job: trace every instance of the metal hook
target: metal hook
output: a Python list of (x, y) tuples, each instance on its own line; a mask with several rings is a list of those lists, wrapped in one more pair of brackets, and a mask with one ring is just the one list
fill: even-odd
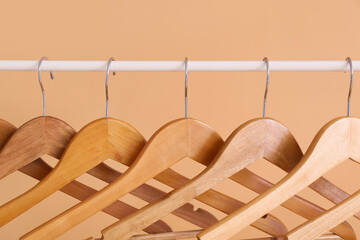
[[(111, 63), (115, 60), (113, 59), (115, 58), (111, 57), (108, 62), (107, 64), (106, 73), (105, 89), (106, 93), (106, 110), (105, 117), (108, 118), (108, 114), (109, 98), (108, 88), (109, 74)], [(115, 72), (113, 72), (113, 75), (115, 75)]]
[(348, 96), (347, 111), (347, 117), (350, 117), (350, 113), (351, 109), (350, 110), (351, 104), (351, 97), (353, 85), (353, 66), (352, 61), (350, 57), (347, 57), (346, 60), (349, 64), (350, 68), (350, 83)]
[[(42, 57), (39, 62), (38, 65), (38, 78), (40, 86), (42, 92), (43, 104), (43, 115), (45, 118), (46, 114), (45, 108), (46, 106), (45, 97), (45, 93), (41, 77), (41, 67), (44, 60), (48, 60), (48, 58), (46, 57)], [(50, 71), (50, 78), (53, 79), (54, 79), (54, 77), (52, 71)]]
[(267, 73), (266, 84), (264, 97), (263, 104), (263, 118), (265, 118), (266, 114), (266, 107), (267, 97), (269, 82), (269, 76), (270, 72), (269, 67), (269, 62), (267, 57), (266, 57), (262, 60), (265, 62), (266, 66), (266, 71)]
[(188, 118), (188, 59), (186, 56), (185, 61), (185, 118)]

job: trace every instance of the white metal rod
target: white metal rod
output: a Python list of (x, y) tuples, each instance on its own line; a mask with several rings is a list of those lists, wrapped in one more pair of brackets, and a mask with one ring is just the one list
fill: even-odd
[[(342, 61), (269, 61), (270, 67), (270, 71), (349, 71), (349, 64), (344, 60)], [(266, 71), (264, 61), (189, 61), (188, 66), (189, 72), (194, 71), (245, 71), (249, 72)], [(110, 71), (169, 71), (180, 72), (184, 71), (184, 61), (115, 61), (111, 63)], [(48, 61), (44, 61), (41, 67), (41, 71), (106, 71), (107, 61), (56, 61), (50, 60)], [(38, 61), (6, 60), (0, 60), (0, 71), (37, 71)], [(354, 71), (360, 71), (360, 61), (353, 61), (353, 67)]]

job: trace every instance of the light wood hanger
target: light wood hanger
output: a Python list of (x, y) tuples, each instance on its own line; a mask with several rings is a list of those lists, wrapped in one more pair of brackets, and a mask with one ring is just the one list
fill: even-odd
[[(232, 133), (209, 166), (204, 171), (181, 187), (171, 192), (157, 201), (144, 207), (138, 211), (117, 222), (106, 228), (102, 231), (103, 239), (108, 240), (118, 239), (123, 240), (127, 239), (155, 221), (160, 219), (175, 209), (203, 193), (213, 186), (243, 169), (259, 159), (264, 158), (278, 165), (288, 165), (295, 166), (302, 154), (298, 144), (288, 129), (277, 121), (265, 118), (261, 118), (252, 120), (242, 125)], [(345, 226), (341, 226), (333, 231), (347, 237), (354, 236), (353, 230), (349, 233), (338, 229)], [(239, 179), (239, 174), (236, 178)]]
[[(44, 57), (39, 61), (38, 68), (38, 78), (43, 96), (43, 116), (31, 120), (18, 129), (16, 131), (1, 150), (0, 155), (0, 179), (8, 175), (40, 157), (47, 154), (56, 158), (60, 158), (60, 156), (67, 144), (75, 133), (74, 129), (64, 122), (63, 121), (53, 117), (45, 116), (45, 94), (41, 77), (41, 66), (43, 61), (48, 59)], [(50, 72), (51, 78), (53, 78), (52, 72)]]
[[(45, 237), (51, 239), (55, 238), (107, 206), (127, 193), (136, 188), (168, 168), (183, 158), (188, 157), (193, 159), (204, 158), (206, 159), (212, 151), (214, 140), (220, 139), (218, 134), (211, 128), (205, 124), (193, 119), (181, 119), (168, 123), (157, 131), (143, 148), (135, 161), (125, 173), (116, 180), (89, 198), (73, 207), (27, 234), (20, 239), (42, 239)], [(94, 156), (101, 149), (101, 145), (96, 144), (100, 149), (91, 151), (88, 155)], [(77, 153), (77, 162), (82, 158), (82, 154)], [(87, 139), (81, 139), (83, 143)], [(118, 147), (118, 143), (113, 146)], [(68, 152), (66, 150), (64, 157)]]
[(136, 156), (144, 144), (144, 138), (131, 126), (121, 121), (109, 118), (104, 118), (95, 121), (89, 124), (73, 137), (60, 160), (54, 169), (41, 181), (31, 189), (18, 197), (6, 203), (0, 207), (0, 226), (2, 226), (50, 195), (66, 185), (82, 174), (110, 157), (115, 160), (124, 159), (128, 161)]
[[(188, 203), (189, 206), (185, 206), (175, 212), (176, 215), (184, 219), (201, 227), (207, 227), (218, 221), (215, 217), (206, 211), (201, 209), (194, 211), (194, 207)], [(41, 180), (53, 169), (41, 159), (38, 159), (18, 170), (36, 179)], [(80, 200), (84, 200), (93, 194), (96, 190), (89, 187), (76, 181), (73, 181), (61, 189), (60, 190), (67, 194), (72, 196)], [(111, 205), (104, 209), (103, 211), (119, 219), (135, 211), (136, 209), (129, 205), (120, 201), (116, 201)], [(165, 193), (149, 185), (144, 184), (137, 189), (132, 194), (146, 201), (150, 202), (154, 201)], [(119, 173), (104, 164), (101, 164), (88, 171), (89, 174), (106, 181), (110, 182), (120, 175)], [(7, 122), (0, 119), (0, 149), (8, 138), (16, 131), (16, 127)], [(171, 229), (167, 224), (162, 221), (160, 221), (143, 230), (149, 233), (155, 233), (171, 231)], [(115, 174), (115, 178), (111, 178)]]
[(45, 155), (49, 155), (55, 158), (59, 159), (65, 148), (75, 134), (75, 130), (63, 121), (53, 117), (47, 116), (42, 117), (38, 117), (27, 122), (14, 132), (0, 151), (0, 179), (23, 167), (40, 157)]
[[(174, 212), (175, 215), (203, 228), (211, 225), (218, 221), (213, 215), (206, 211), (201, 209), (194, 211), (194, 207), (190, 204), (188, 204)], [(18, 170), (39, 180), (44, 178), (46, 174), (50, 172), (51, 167), (40, 159), (32, 164), (25, 166)], [(91, 195), (94, 191), (86, 186), (74, 181), (60, 190), (61, 190), (81, 200)], [(132, 192), (134, 195), (146, 201), (150, 202), (154, 201), (165, 193), (151, 186), (145, 184)], [(108, 167), (104, 164), (100, 164), (88, 172), (90, 174), (106, 181), (109, 182), (113, 181), (116, 177), (109, 180), (110, 175), (120, 176), (120, 174), (114, 170)], [(105, 212), (112, 213), (112, 215), (119, 218), (127, 215), (135, 209), (121, 202), (116, 202), (105, 209), (104, 210)], [(62, 137), (63, 141), (62, 147), (57, 147), (56, 144), (51, 144), (42, 148), (43, 149), (53, 149), (50, 155), (60, 158), (70, 138), (68, 140)], [(6, 132), (15, 133), (16, 128), (5, 121), (0, 123), (0, 129), (4, 142), (11, 135)], [(146, 229), (156, 234), (155, 230), (165, 232), (171, 229), (163, 223), (162, 226), (156, 227), (157, 224)], [(34, 130), (33, 125), (25, 124), (22, 128), (26, 129), (18, 132), (19, 133), (27, 133), (29, 129)], [(25, 155), (21, 157), (26, 160), (20, 164), (12, 168), (13, 171), (24, 165), (29, 154)], [(34, 132), (39, 135), (36, 139), (43, 139), (47, 134), (42, 134), (42, 131)], [(18, 134), (17, 136), (12, 142), (21, 142), (22, 136)], [(47, 125), (48, 129), (52, 130), (53, 123), (50, 120), (50, 124)], [(75, 131), (71, 128), (68, 128), (71, 130), (70, 135), (74, 135)], [(51, 134), (58, 134), (55, 128)], [(128, 161), (122, 161), (127, 159), (120, 159), (123, 163), (128, 163)], [(15, 163), (15, 161), (10, 161), (10, 165)], [(37, 156), (44, 155), (37, 152)], [(25, 148), (20, 149), (25, 151)], [(8, 131), (9, 128), (12, 131)], [(6, 168), (1, 169), (5, 170)]]
[[(234, 211), (244, 204), (227, 196), (213, 190), (209, 190), (206, 194), (199, 195), (198, 200), (208, 204), (213, 207), (228, 214)], [(218, 221), (214, 217), (203, 210), (199, 209), (195, 211), (193, 205), (187, 204), (174, 211), (175, 215), (184, 219), (202, 228), (208, 227)], [(274, 236), (281, 235), (287, 231), (285, 227), (275, 218), (268, 214), (267, 218), (262, 218), (253, 224), (254, 227)], [(52, 169), (46, 163), (39, 159), (19, 170), (24, 173), (37, 179), (40, 180)], [(154, 178), (161, 182), (175, 188), (179, 187), (189, 180), (170, 169), (168, 169)], [(101, 164), (88, 171), (88, 173), (109, 183), (113, 181), (120, 175), (104, 164)], [(92, 194), (92, 191), (86, 190), (87, 186), (82, 186), (74, 181), (60, 190), (81, 200)], [(132, 192), (132, 194), (146, 201), (151, 202), (155, 200), (165, 193), (159, 194), (157, 189), (151, 189), (151, 186), (142, 186)], [(103, 210), (114, 217), (121, 218), (133, 211), (124, 208), (127, 206), (120, 202), (111, 205)], [(7, 138), (17, 129), (13, 126), (5, 121), (0, 121), (0, 137), (3, 137), (0, 143), (4, 143)], [(144, 229), (148, 233), (168, 232), (172, 229), (167, 229), (165, 225), (157, 227), (158, 222)], [(222, 141), (220, 138), (217, 145), (220, 147)], [(84, 196), (75, 196), (79, 193), (84, 193)], [(247, 175), (244, 179), (249, 179), (252, 177)], [(260, 183), (261, 180), (255, 179)], [(81, 191), (77, 190), (81, 187)]]
[[(130, 125), (122, 121), (110, 118), (102, 118), (92, 122), (87, 125), (74, 136), (68, 145), (58, 164), (46, 177), (30, 190), (16, 198), (8, 202), (0, 207), (0, 226), (2, 226), (53, 193), (72, 181), (76, 178), (105, 160), (109, 158), (116, 160), (130, 161), (136, 157), (145, 143), (143, 136), (134, 128)], [(109, 72), (107, 70), (106, 83), (107, 83)], [(108, 70), (111, 62), (109, 60)]]
[[(151, 179), (180, 160), (186, 157), (194, 159), (202, 159), (198, 161), (209, 161), (211, 154), (214, 150), (215, 143), (221, 137), (211, 128), (205, 124), (193, 119), (186, 118), (173, 121), (160, 128), (151, 138), (141, 151), (136, 160), (125, 173), (116, 180), (89, 198), (77, 205), (73, 207), (22, 237), (21, 239), (28, 239), (55, 238), (87, 218), (91, 216), (129, 192)], [(96, 149), (94, 149), (91, 154), (96, 154)], [(113, 147), (118, 147), (116, 143)], [(109, 63), (107, 71), (109, 71)]]
[[(175, 211), (175, 215), (201, 227), (207, 227), (218, 221), (215, 217), (206, 211), (201, 209), (194, 211), (194, 207), (190, 204), (189, 204)], [(41, 159), (38, 159), (33, 162), (19, 169), (19, 171), (36, 179), (41, 180), (53, 169)], [(61, 189), (60, 190), (80, 200), (84, 200), (96, 191), (76, 181), (73, 181)], [(89, 174), (105, 181), (110, 182), (120, 175), (120, 174), (111, 168), (104, 164), (101, 164), (88, 171)], [(134, 191), (132, 194), (146, 201), (151, 202), (157, 199), (165, 193), (149, 185), (145, 184)], [(135, 211), (135, 208), (120, 201), (118, 201), (103, 210), (105, 212), (119, 219)], [(5, 121), (0, 119), (0, 150), (8, 138), (16, 131), (16, 127)], [(158, 222), (144, 230), (149, 233), (154, 233), (171, 231), (171, 228), (163, 222)], [(63, 152), (62, 148), (58, 148), (58, 152)], [(60, 153), (55, 154), (60, 156)], [(110, 177), (115, 175), (115, 177)]]
[[(16, 131), (7, 142), (5, 146), (1, 149), (0, 156), (0, 179), (8, 175), (24, 166), (42, 156), (47, 154), (56, 158), (60, 158), (60, 156), (67, 144), (75, 133), (75, 130), (63, 121), (53, 117), (45, 116), (45, 93), (41, 77), (41, 66), (43, 61), (48, 59), (46, 57), (42, 57), (38, 64), (38, 80), (41, 88), (43, 99), (43, 116), (30, 120), (18, 129)], [(50, 75), (53, 80), (52, 71)]]
[[(359, 190), (353, 194), (339, 204), (333, 207), (324, 213), (320, 216), (302, 224), (291, 231), (282, 239), (296, 240), (294, 239), (305, 240), (309, 240), (317, 237), (326, 232), (331, 228), (338, 222), (342, 220), (347, 220), (352, 216), (360, 211), (360, 190)], [(353, 72), (352, 61), (350, 58), (346, 58), (350, 65), (350, 73), (351, 75), (350, 88), (348, 100), (348, 117), (350, 114), (350, 101), (351, 93), (353, 78)]]
[[(17, 170), (24, 172), (26, 170), (26, 174), (40, 180), (44, 178), (46, 174), (50, 172), (51, 168), (44, 162), (40, 159), (36, 160), (37, 163), (24, 166), (42, 155), (49, 154), (59, 160), (66, 146), (70, 141), (72, 137), (76, 133), (75, 130), (61, 120), (51, 117), (40, 117), (32, 120), (21, 127), (16, 131), (15, 127), (5, 121), (0, 120), (0, 129), (1, 135), (0, 137), (1, 147), (8, 139), (7, 148), (0, 153), (0, 178), (5, 176)], [(206, 211), (201, 209), (194, 211), (190, 204), (174, 212), (180, 217), (203, 228), (211, 225), (217, 221), (215, 217)], [(93, 193), (92, 189), (81, 185), (74, 180), (74, 184), (70, 183), (69, 186), (63, 187), (66, 191), (76, 198), (85, 198)], [(164, 193), (148, 185), (140, 187), (137, 196), (140, 198), (151, 202), (155, 200)], [(112, 171), (116, 174), (117, 172), (103, 164), (95, 167), (89, 174), (95, 175), (99, 178), (106, 178)], [(115, 212), (112, 214), (116, 217), (125, 216), (135, 209), (120, 202), (115, 209), (121, 210), (122, 214)], [(74, 191), (80, 188), (84, 188), (80, 192)], [(39, 80), (42, 91), (43, 89), (41, 80)], [(14, 135), (9, 140), (10, 135)], [(85, 193), (82, 197), (80, 193)], [(113, 209), (109, 206), (110, 211)], [(66, 131), (62, 131), (63, 127)], [(119, 209), (120, 205), (123, 209)], [(38, 78), (41, 79), (41, 74)]]
[(351, 59), (349, 59), (351, 71), (351, 78), (348, 99), (348, 116), (334, 119), (328, 123), (318, 132), (301, 161), (292, 171), (272, 188), (251, 201), (246, 205), (220, 221), (211, 227), (198, 234), (198, 239), (204, 240), (227, 239), (233, 236), (258, 218), (274, 209), (282, 203), (309, 185), (330, 170), (345, 160), (350, 159), (360, 163), (360, 119), (350, 117), (350, 101), (353, 78)]
[[(41, 159), (38, 159), (33, 162), (27, 165), (20, 169), (19, 171), (32, 177), (39, 180), (43, 179), (51, 170), (52, 168), (48, 165)], [(97, 191), (77, 181), (74, 181), (69, 184), (60, 190), (80, 200), (83, 200)], [(116, 201), (111, 205), (104, 209), (103, 211), (119, 219), (124, 217), (129, 214), (135, 211), (136, 209), (129, 205), (120, 201)], [(8, 138), (16, 131), (16, 127), (9, 123), (1, 119), (0, 120), (0, 150)], [(173, 230), (163, 221), (159, 221), (143, 230), (149, 233), (157, 233), (171, 231)], [(100, 176), (104, 172), (102, 171), (98, 171)], [(144, 191), (144, 195), (148, 192)], [(206, 216), (209, 218), (210, 216)]]
[[(248, 122), (240, 126), (227, 140), (214, 159), (204, 171), (181, 187), (171, 192), (167, 195), (126, 217), (106, 228), (102, 232), (104, 240), (123, 239), (127, 239), (155, 221), (160, 219), (165, 216), (173, 210), (203, 193), (213, 186), (236, 173), (259, 159), (263, 157), (272, 163), (281, 162), (297, 161), (299, 152), (297, 143), (286, 127), (282, 125), (277, 121), (265, 118), (260, 118)], [(353, 231), (343, 231), (348, 228), (343, 225), (333, 231), (345, 237), (354, 237)], [(222, 239), (221, 236), (216, 239)]]

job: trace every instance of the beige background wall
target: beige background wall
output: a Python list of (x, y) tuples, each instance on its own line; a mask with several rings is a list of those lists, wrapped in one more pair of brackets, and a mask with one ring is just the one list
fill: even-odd
[[(36, 60), (44, 56), (54, 60), (106, 60), (112, 56), (117, 60), (183, 60), (186, 55), (191, 60), (260, 60), (266, 56), (271, 60), (342, 60), (349, 56), (360, 61), (360, 0), (321, 0), (287, 1), (283, 0), (261, 1), (211, 1), (199, 0), (167, 1), (163, 0), (147, 1), (54, 1), (37, 0), (33, 1), (3, 1), (0, 10), (0, 60)], [(270, 87), (268, 101), (268, 115), (284, 123), (294, 134), (304, 151), (320, 127), (333, 118), (345, 114), (349, 77), (348, 73), (273, 72), (270, 77)], [(261, 116), (263, 92), (265, 84), (266, 73), (189, 73), (189, 116), (199, 119), (215, 128), (224, 139), (238, 126), (249, 119)], [(183, 97), (184, 73), (122, 73), (110, 78), (110, 116), (124, 120), (132, 124), (147, 138), (166, 122), (183, 116), (184, 110)], [(105, 115), (104, 73), (82, 72), (55, 72), (55, 80), (50, 81), (47, 73), (43, 75), (47, 98), (47, 113), (62, 119), (78, 130), (87, 123)], [(18, 126), (29, 120), (42, 114), (41, 97), (36, 72), (0, 72), (0, 117)], [(14, 239), (78, 202), (70, 197), (58, 192), (4, 227), (0, 229), (0, 236), (5, 239)], [(99, 237), (101, 229), (116, 220), (100, 212), (64, 235), (61, 239), (81, 239), (91, 235)], [(17, 172), (0, 181), (0, 205), (32, 187), (37, 182)], [(331, 180), (350, 193), (359, 188), (359, 166), (348, 161), (327, 175)], [(244, 190), (229, 181), (216, 188), (244, 201), (250, 200), (256, 194)], [(250, 166), (255, 171), (273, 182), (284, 175), (264, 162)], [(360, 118), (360, 75), (355, 73), (352, 103), (352, 115)], [(305, 220), (279, 207), (275, 212), (290, 229)], [(172, 216), (164, 218), (174, 230), (195, 229), (192, 225)], [(197, 174), (201, 167), (190, 167), (192, 161), (185, 161), (174, 167), (186, 175)], [(325, 207), (333, 206), (307, 189), (301, 194)], [(80, 180), (98, 189), (105, 185), (101, 182), (84, 175)], [(240, 233), (241, 237), (265, 236), (256, 230), (250, 228)], [(124, 200), (138, 207), (145, 203), (126, 196)], [(360, 238), (360, 224), (358, 220), (350, 220)], [(194, 200), (195, 206), (204, 207)], [(225, 216), (214, 211), (218, 217)], [(55, 160), (47, 158), (54, 165)]]

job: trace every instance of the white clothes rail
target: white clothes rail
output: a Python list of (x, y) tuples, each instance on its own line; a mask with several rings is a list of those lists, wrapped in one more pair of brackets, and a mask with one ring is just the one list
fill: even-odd
[[(345, 61), (269, 61), (269, 65), (270, 71), (349, 71), (349, 64)], [(266, 71), (266, 67), (264, 61), (188, 61), (188, 68), (189, 72), (194, 71), (246, 71), (251, 72), (262, 71)], [(179, 72), (184, 71), (185, 66), (184, 61), (113, 61), (109, 71), (160, 71)], [(41, 71), (106, 71), (106, 68), (108, 61), (58, 61), (51, 60), (47, 61), (44, 61), (41, 67)], [(20, 60), (0, 60), (0, 71), (37, 71), (38, 61), (34, 61), (30, 60), (26, 61)], [(360, 71), (360, 61), (353, 61), (353, 71)]]

